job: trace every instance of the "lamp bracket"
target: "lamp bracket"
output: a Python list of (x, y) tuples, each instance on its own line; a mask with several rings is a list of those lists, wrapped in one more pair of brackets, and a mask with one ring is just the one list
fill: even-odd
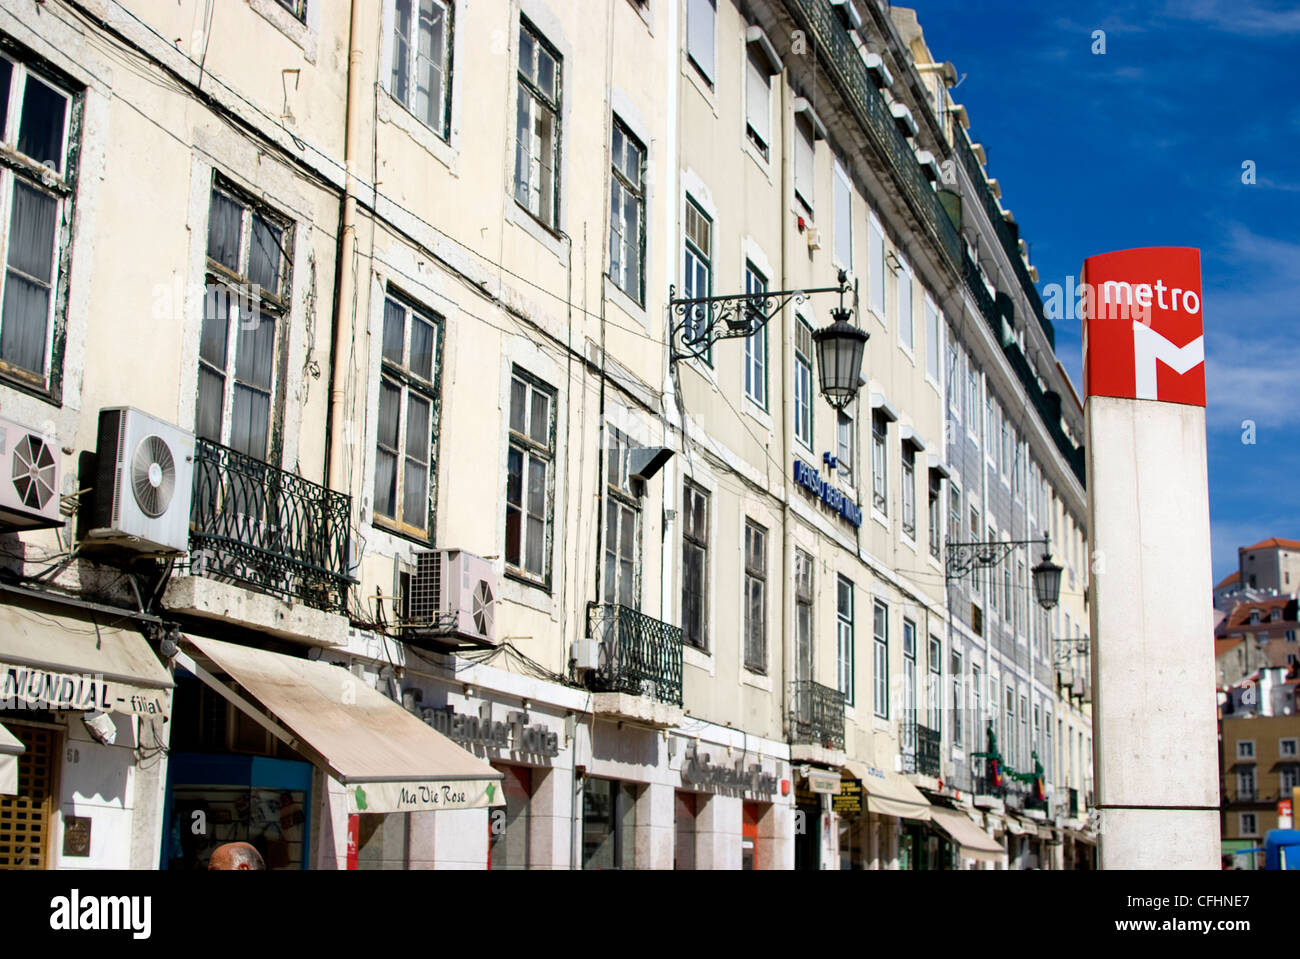
[(946, 550), (945, 577), (947, 581), (960, 580), (977, 568), (998, 567), (1016, 548), (1043, 545), (1045, 552), (1049, 550), (1048, 538), (1044, 538), (1034, 540), (995, 540), (947, 544)]

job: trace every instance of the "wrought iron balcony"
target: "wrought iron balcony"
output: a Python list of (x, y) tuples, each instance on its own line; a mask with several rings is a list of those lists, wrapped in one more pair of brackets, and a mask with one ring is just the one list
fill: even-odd
[(918, 774), (938, 778), (941, 774), (941, 749), (939, 732), (915, 722), (904, 724), (903, 731), (903, 769), (905, 773)]
[(811, 743), (830, 749), (841, 750), (845, 749), (845, 698), (843, 692), (811, 681), (794, 681), (791, 686), (789, 735), (791, 743)]
[(232, 449), (201, 438), (197, 439), (190, 527), (191, 570), (211, 578), (235, 580), (258, 591), (286, 599), (295, 599), (322, 610), (343, 611), (349, 584), (350, 496), (331, 490)]
[(600, 667), (588, 675), (588, 687), (597, 692), (619, 692), (649, 697), (661, 703), (682, 706), (683, 660), (682, 629), (646, 615), (631, 607), (589, 603), (588, 608), (588, 636), (598, 641), (600, 648)]

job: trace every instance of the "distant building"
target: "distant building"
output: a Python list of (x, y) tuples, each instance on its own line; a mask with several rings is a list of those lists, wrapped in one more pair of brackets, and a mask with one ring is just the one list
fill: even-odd
[(1257, 589), (1289, 594), (1293, 594), (1300, 583), (1300, 541), (1272, 537), (1250, 546), (1238, 548), (1240, 581), (1243, 588), (1252, 590)]
[[(1290, 715), (1225, 716), (1221, 721), (1222, 819), (1221, 831), (1223, 855), (1235, 855), (1237, 867), (1257, 868), (1263, 855), (1246, 851), (1261, 848), (1268, 831), (1278, 827), (1278, 805), (1280, 800), (1291, 799), (1300, 783), (1300, 716), (1293, 711)], [(1300, 681), (1293, 677), (1283, 682), (1293, 689)]]

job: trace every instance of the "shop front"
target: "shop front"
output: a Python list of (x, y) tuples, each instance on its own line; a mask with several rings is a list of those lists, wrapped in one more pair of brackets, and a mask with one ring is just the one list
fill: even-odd
[(503, 776), (352, 673), (332, 664), (190, 635), (176, 658), (179, 683), (176, 738), (167, 784), (164, 868), (202, 869), (215, 846), (238, 839), (255, 845), (271, 869), (399, 869), (486, 864), (490, 809), (504, 803)]
[(0, 869), (151, 868), (158, 858), (158, 825), (166, 763), (166, 724), (171, 713), (173, 680), (142, 632), (121, 624), (131, 622), (130, 614), (118, 616), (69, 607), (52, 599), (22, 595), (0, 609)]
[(817, 870), (837, 868), (841, 861), (839, 834), (833, 809), (834, 798), (841, 793), (841, 771), (814, 767), (802, 767), (796, 783), (795, 840), (795, 870)]
[[(924, 794), (902, 775), (850, 759), (842, 770), (841, 795), (858, 791), (860, 783), (861, 811), (840, 823), (840, 867), (844, 869), (940, 869), (941, 846), (926, 827), (930, 819), (931, 804)], [(851, 798), (842, 801), (851, 804)]]
[[(675, 737), (675, 746), (683, 747), (680, 757), (674, 760), (674, 830), (674, 869), (721, 869), (766, 870), (780, 867), (777, 846), (778, 801), (781, 794), (780, 760), (772, 756), (693, 738)], [(787, 794), (790, 781), (785, 780)]]
[(931, 826), (947, 839), (953, 868), (964, 869), (980, 868), (984, 863), (1001, 863), (1004, 853), (1002, 846), (977, 823), (976, 817), (982, 818), (982, 814), (967, 809), (933, 806)]

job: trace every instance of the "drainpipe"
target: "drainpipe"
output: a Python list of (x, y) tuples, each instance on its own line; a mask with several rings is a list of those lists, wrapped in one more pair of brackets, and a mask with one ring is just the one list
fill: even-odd
[(360, 108), (363, 91), (361, 29), (368, 19), (363, 15), (364, 0), (351, 0), (347, 92), (345, 111), (345, 136), (344, 155), (346, 175), (341, 210), (334, 283), (333, 321), (331, 325), (330, 376), (325, 443), (325, 485), (334, 490), (343, 489), (349, 450), (346, 445), (335, 442), (334, 433), (337, 406), (343, 396), (349, 371), (340, 360), (340, 344), (346, 308), (349, 333), (355, 340), (355, 311), (349, 308), (356, 296), (356, 280), (350, 269), (356, 247), (357, 195), (358, 179), (356, 174), (360, 145)]
[[(782, 507), (783, 529), (782, 635), (794, 637), (794, 643), (786, 643), (783, 652), (786, 695), (778, 701), (788, 704), (786, 712), (794, 703), (791, 695), (795, 688), (792, 683), (797, 676), (798, 643), (794, 627), (794, 542), (790, 499), (792, 490), (784, 469), (790, 453), (789, 445), (793, 423), (792, 401), (793, 393), (793, 369), (789, 361), (786, 331), (790, 326), (780, 316), (782, 336), (782, 434), (778, 448), (781, 452), (785, 494)], [(793, 202), (790, 147), (793, 130), (793, 119), (787, 108), (788, 67), (782, 73), (780, 104), (782, 121), (780, 234), (781, 238), (781, 289), (790, 289), (787, 267), (790, 256), (787, 248), (790, 216)], [(782, 716), (782, 724), (787, 723), (787, 716)], [(813, 671), (810, 664), (809, 681)]]

